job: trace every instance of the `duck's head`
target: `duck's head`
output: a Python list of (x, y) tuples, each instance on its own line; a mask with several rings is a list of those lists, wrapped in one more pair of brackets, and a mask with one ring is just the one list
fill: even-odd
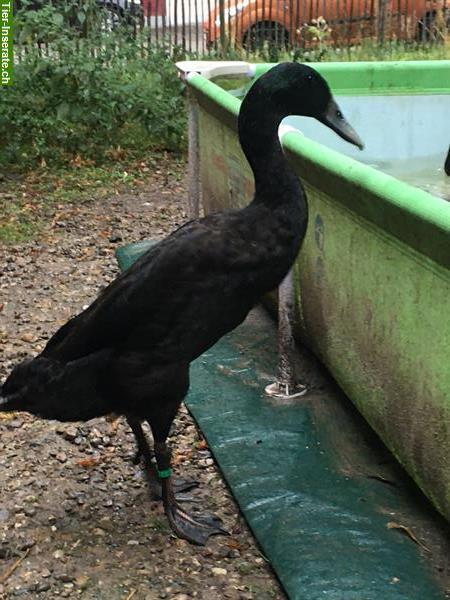
[(290, 115), (313, 117), (329, 127), (344, 139), (362, 149), (363, 143), (359, 136), (346, 120), (333, 97), (327, 82), (316, 70), (306, 65), (298, 63), (286, 62), (276, 66), (259, 78), (255, 90), (271, 109), (276, 111), (280, 119)]
[(45, 412), (46, 396), (46, 389), (55, 376), (55, 365), (54, 361), (41, 357), (33, 359), (28, 359), (15, 366), (3, 385), (0, 389), (0, 412), (26, 411), (37, 415), (41, 415)]

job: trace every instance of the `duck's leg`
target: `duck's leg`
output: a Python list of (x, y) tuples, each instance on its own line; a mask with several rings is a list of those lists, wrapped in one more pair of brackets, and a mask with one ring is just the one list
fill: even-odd
[[(159, 499), (162, 499), (162, 488), (153, 459), (152, 452), (142, 427), (140, 420), (131, 416), (127, 416), (127, 421), (134, 434), (137, 446), (137, 451), (133, 459), (133, 464), (138, 464), (141, 458), (143, 459), (149, 487), (153, 496)], [(174, 490), (176, 494), (186, 492), (198, 486), (198, 481), (192, 480), (177, 479), (174, 483)]]
[(197, 515), (193, 517), (180, 508), (176, 499), (171, 464), (171, 453), (166, 443), (168, 432), (163, 431), (150, 422), (155, 440), (155, 456), (158, 467), (158, 473), (162, 486), (162, 497), (166, 514), (173, 530), (178, 536), (196, 544), (205, 545), (210, 536), (220, 534), (225, 534), (229, 533), (222, 528), (222, 521), (217, 517), (213, 515)]
[(133, 417), (127, 415), (127, 421), (135, 437), (137, 448), (136, 454), (133, 458), (133, 464), (138, 465), (142, 457), (144, 461), (145, 465), (148, 470), (154, 473), (154, 477), (157, 477), (156, 471), (152, 461), (152, 453), (150, 447), (146, 438), (140, 421)]

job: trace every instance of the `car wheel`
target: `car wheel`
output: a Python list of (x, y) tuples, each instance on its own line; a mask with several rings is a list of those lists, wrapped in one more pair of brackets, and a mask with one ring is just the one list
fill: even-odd
[(264, 22), (259, 22), (252, 26), (244, 36), (243, 43), (244, 47), (250, 51), (260, 51), (267, 47), (280, 50), (288, 48), (289, 42), (289, 34), (285, 27), (279, 23), (275, 22)]

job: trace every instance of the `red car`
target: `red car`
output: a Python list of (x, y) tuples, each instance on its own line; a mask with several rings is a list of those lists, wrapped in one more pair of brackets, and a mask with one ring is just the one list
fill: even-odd
[(353, 43), (364, 38), (376, 37), (390, 39), (413, 39), (421, 36), (428, 38), (435, 35), (439, 17), (444, 15), (446, 0), (225, 0), (222, 12), (217, 1), (205, 24), (207, 43), (212, 45), (220, 41), (221, 35), (240, 46), (252, 49), (268, 42), (279, 46), (311, 44), (320, 38), (338, 43)]

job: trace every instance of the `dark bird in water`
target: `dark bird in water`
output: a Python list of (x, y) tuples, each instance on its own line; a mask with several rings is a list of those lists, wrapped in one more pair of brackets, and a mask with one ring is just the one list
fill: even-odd
[(171, 467), (171, 454), (166, 442), (172, 422), (189, 387), (189, 364), (242, 322), (264, 294), (276, 288), (289, 271), (299, 251), (307, 228), (308, 214), (306, 197), (300, 181), (285, 159), (278, 137), (278, 128), (282, 119), (289, 115), (302, 115), (316, 118), (349, 142), (362, 147), (360, 139), (344, 118), (332, 96), (326, 81), (309, 66), (285, 62), (270, 70), (256, 81), (242, 102), (239, 118), (239, 140), (254, 173), (255, 194), (251, 203), (242, 210), (216, 213), (187, 223), (151, 248), (130, 268), (109, 285), (87, 309), (67, 322), (50, 340), (41, 354), (16, 366), (0, 390), (0, 411), (27, 411), (43, 418), (64, 421), (83, 421), (111, 413), (124, 415), (134, 431), (139, 449), (150, 470), (153, 457), (140, 424), (147, 419), (153, 435), (156, 480), (160, 482), (165, 510), (173, 530), (180, 537), (203, 545), (211, 534), (223, 533), (219, 519), (207, 515), (194, 518), (181, 509), (177, 501)]
[(444, 165), (444, 170), (446, 174), (446, 175), (450, 176), (450, 146), (449, 148), (446, 159)]

